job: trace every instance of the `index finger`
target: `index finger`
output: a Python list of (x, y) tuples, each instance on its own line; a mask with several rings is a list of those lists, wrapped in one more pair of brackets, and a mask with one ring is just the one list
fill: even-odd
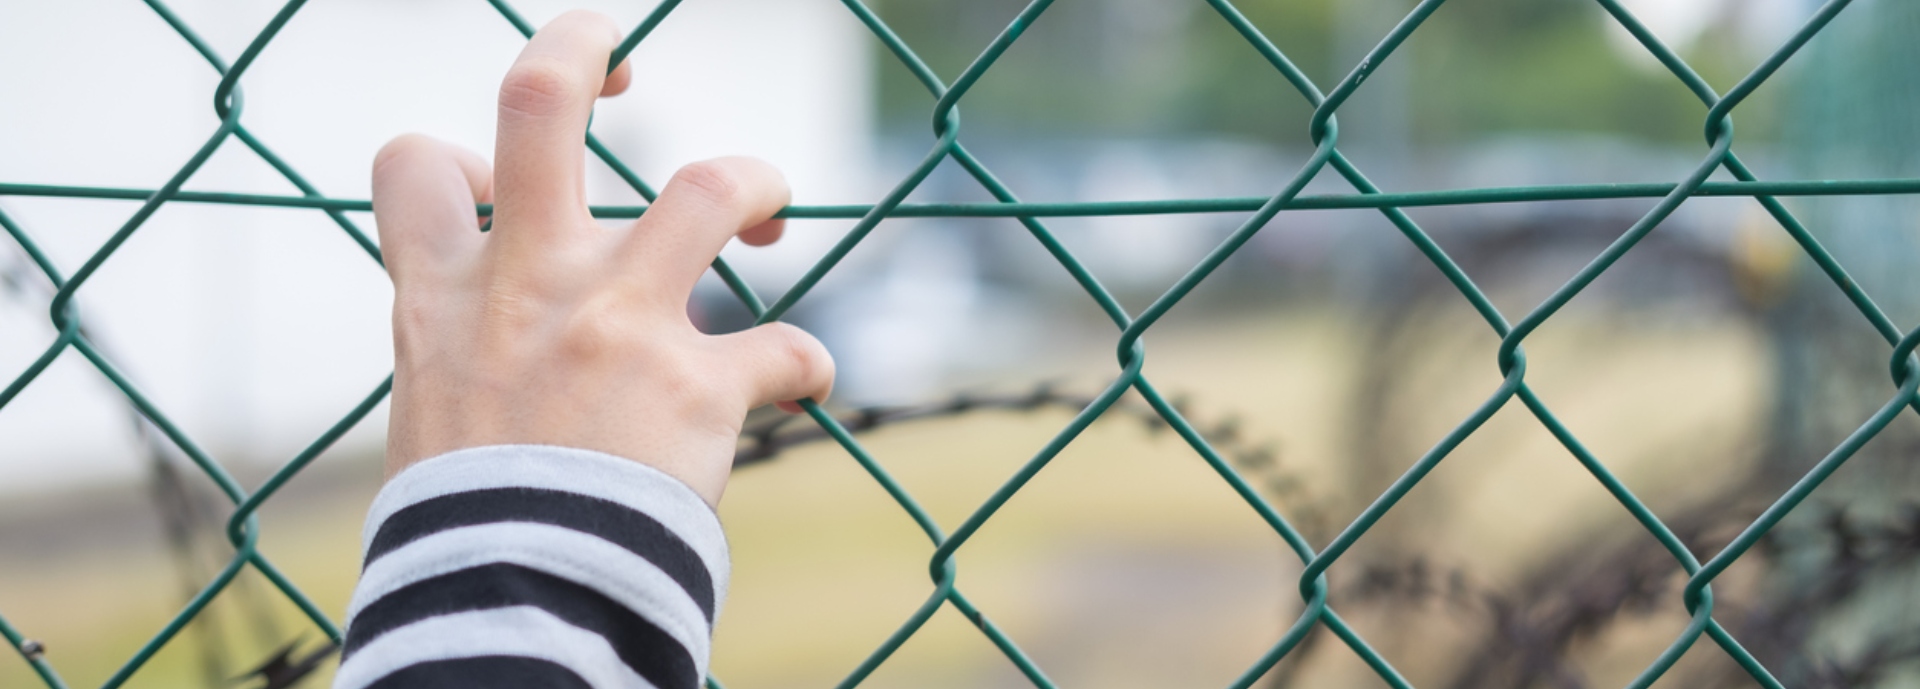
[(584, 140), (595, 99), (608, 87), (624, 87), (625, 78), (608, 83), (607, 63), (621, 36), (611, 20), (594, 12), (572, 11), (555, 18), (532, 37), (504, 78), (500, 90), (495, 172), (496, 228), (506, 241), (554, 239), (559, 235), (588, 229), (584, 191)]
[(403, 135), (384, 145), (375, 158), (372, 173), (372, 200), (384, 263), (397, 286), (421, 271), (434, 272), (477, 250), (481, 244), (474, 204), (491, 202), (491, 172), (484, 160), (474, 153), (421, 135)]

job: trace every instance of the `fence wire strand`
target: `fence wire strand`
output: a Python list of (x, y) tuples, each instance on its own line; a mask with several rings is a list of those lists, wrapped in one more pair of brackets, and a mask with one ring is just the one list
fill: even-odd
[[(1705, 636), (1764, 687), (1783, 686), (1714, 616), (1713, 582), (1907, 406), (1920, 410), (1920, 361), (1913, 358), (1920, 331), (1901, 331), (1779, 199), (1786, 196), (1920, 194), (1920, 179), (1773, 181), (1759, 179), (1734, 152), (1733, 112), (1851, 2), (1830, 0), (1724, 95), (1717, 92), (1617, 0), (1596, 0), (1601, 8), (1709, 108), (1702, 127), (1707, 151), (1690, 173), (1673, 183), (1498, 187), (1416, 192), (1384, 192), (1340, 151), (1336, 113), (1446, 0), (1423, 0), (1404, 16), (1346, 76), (1325, 92), (1228, 0), (1204, 0), (1314, 109), (1305, 140), (1315, 148), (1304, 164), (1270, 196), (1085, 203), (1025, 202), (962, 143), (959, 105), (969, 91), (1049, 8), (1053, 0), (1033, 0), (950, 82), (943, 80), (863, 0), (843, 0), (844, 5), (929, 92), (932, 142), (921, 160), (880, 199), (871, 205), (791, 206), (780, 215), (793, 218), (857, 218), (857, 223), (788, 290), (768, 304), (721, 258), (712, 267), (761, 324), (782, 318), (885, 219), (912, 217), (1007, 217), (1016, 219), (1114, 323), (1117, 374), (1040, 450), (950, 533), (934, 520), (843, 422), (812, 401), (802, 402), (805, 413), (882, 487), (930, 540), (930, 590), (924, 603), (843, 679), (841, 687), (859, 685), (945, 605), (958, 610), (1036, 687), (1055, 686), (1045, 671), (956, 586), (956, 554), (1003, 505), (1130, 390), (1191, 447), (1302, 562), (1300, 615), (1230, 686), (1248, 688), (1317, 629), (1326, 628), (1391, 687), (1411, 687), (1409, 681), (1328, 603), (1327, 573), (1431, 471), (1493, 415), (1517, 399), (1688, 575), (1681, 602), (1691, 621), (1629, 686), (1646, 688)], [(1528, 385), (1525, 340), (1692, 197), (1751, 197), (1772, 217), (1888, 344), (1893, 391), (1885, 404), (1720, 550), (1703, 561), (1590, 451)], [(1144, 334), (1247, 242), (1287, 211), (1331, 208), (1376, 209), (1435, 267), (1501, 339), (1493, 362), (1503, 379), (1484, 400), (1329, 542), (1316, 548), (1144, 375)], [(0, 224), (55, 290), (48, 315), (56, 334), (41, 355), (0, 390), (0, 411), (65, 351), (76, 351), (108, 380), (171, 447), (201, 471), (234, 506), (225, 528), (234, 552), (225, 566), (103, 684), (104, 689), (122, 686), (248, 568), (260, 574), (335, 644), (342, 631), (260, 552), (256, 510), (387, 396), (392, 377), (374, 383), (365, 398), (255, 489), (245, 488), (185, 433), (94, 345), (83, 329), (76, 296), (103, 264), (165, 204), (186, 202), (320, 210), (377, 263), (380, 249), (345, 213), (371, 209), (368, 200), (326, 197), (243, 125), (242, 78), (307, 2), (288, 0), (230, 64), (161, 0), (144, 1), (221, 76), (212, 101), (220, 124), (198, 149), (157, 189), (140, 189), (0, 183), (0, 195), (141, 200), (141, 206), (70, 275), (53, 264), (25, 228), (0, 210)], [(1656, 205), (1539, 305), (1511, 321), (1403, 208), (1602, 198), (1658, 198)], [(1246, 221), (1144, 310), (1131, 314), (1054, 235), (1041, 218), (1178, 213), (1246, 213)], [(299, 196), (183, 191), (182, 186), (229, 140), (237, 140), (301, 192)], [(993, 197), (992, 204), (910, 204), (903, 202), (939, 165), (951, 160)], [(0, 631), (49, 688), (67, 687), (41, 646), (0, 617)], [(649, 203), (655, 190), (590, 132), (586, 146)], [(664, 0), (621, 42), (610, 65), (621, 61), (679, 6), (679, 0)], [(1330, 171), (1354, 189), (1350, 194), (1301, 195), (1303, 188)], [(534, 29), (506, 0), (487, 0), (523, 36)], [(594, 206), (598, 217), (638, 217), (646, 206)], [(1707, 181), (1722, 169), (1735, 181)]]

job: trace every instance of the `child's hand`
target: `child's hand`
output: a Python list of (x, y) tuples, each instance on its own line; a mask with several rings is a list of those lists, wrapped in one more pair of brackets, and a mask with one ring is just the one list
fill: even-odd
[[(603, 228), (588, 215), (583, 191), (584, 135), (595, 98), (624, 91), (630, 76), (627, 64), (608, 76), (606, 66), (620, 35), (610, 19), (579, 11), (556, 19), (534, 35), (504, 79), (500, 93), (496, 172), (478, 155), (416, 134), (397, 138), (380, 150), (373, 167), (373, 200), (385, 261), (395, 285), (394, 333), (396, 356), (387, 462), (388, 476), (420, 460), (457, 449), (495, 444), (543, 444), (597, 450), (649, 464), (688, 483), (711, 504), (721, 497), (745, 412), (762, 404), (803, 398), (824, 399), (832, 385), (834, 362), (817, 340), (795, 327), (776, 323), (729, 335), (707, 336), (690, 324), (686, 308), (694, 284), (731, 236), (762, 245), (778, 239), (783, 224), (769, 217), (788, 202), (789, 191), (780, 173), (758, 159), (728, 158), (692, 164), (678, 171), (642, 219), (621, 228)], [(474, 203), (494, 202), (491, 232), (479, 233)]]

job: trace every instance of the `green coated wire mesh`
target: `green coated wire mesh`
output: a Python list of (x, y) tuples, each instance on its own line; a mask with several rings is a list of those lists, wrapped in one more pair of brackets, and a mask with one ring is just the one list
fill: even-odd
[[(1314, 110), (1304, 140), (1314, 147), (1305, 164), (1271, 196), (1130, 202), (1025, 203), (962, 143), (958, 106), (970, 89), (1049, 7), (1052, 0), (1033, 0), (951, 81), (943, 80), (862, 0), (844, 0), (844, 5), (937, 100), (931, 114), (933, 144), (910, 172), (873, 205), (789, 207), (785, 218), (857, 218), (859, 222), (788, 291), (768, 304), (722, 259), (712, 267), (761, 323), (780, 319), (887, 218), (982, 216), (1016, 218), (1113, 322), (1118, 375), (1050, 441), (958, 526), (940, 526), (845, 427), (811, 401), (804, 409), (891, 496), (933, 543), (926, 602), (846, 677), (841, 686), (859, 685), (945, 605), (959, 610), (1036, 686), (1054, 686), (1044, 670), (955, 586), (955, 555), (1008, 500), (1127, 392), (1136, 391), (1255, 512), (1305, 565), (1297, 585), (1304, 607), (1296, 620), (1231, 685), (1249, 687), (1319, 627), (1331, 632), (1391, 687), (1411, 684), (1328, 603), (1327, 574), (1403, 497), (1496, 412), (1516, 402), (1524, 407), (1688, 574), (1683, 603), (1692, 620), (1630, 685), (1644, 688), (1662, 677), (1686, 651), (1703, 641), (1721, 649), (1764, 687), (1782, 686), (1714, 617), (1713, 582), (1908, 406), (1920, 411), (1920, 371), (1912, 367), (1920, 330), (1900, 330), (1778, 196), (1920, 194), (1920, 178), (1772, 181), (1760, 180), (1734, 151), (1733, 111), (1851, 3), (1829, 0), (1731, 89), (1719, 93), (1616, 0), (1595, 1), (1709, 109), (1703, 124), (1705, 152), (1689, 174), (1673, 183), (1508, 187), (1405, 193), (1382, 192), (1340, 149), (1336, 113), (1446, 0), (1421, 1), (1342, 79), (1325, 89), (1307, 76), (1229, 1), (1205, 0)], [(1893, 391), (1884, 404), (1721, 550), (1701, 560), (1581, 442), (1528, 385), (1525, 341), (1687, 201), (1700, 195), (1755, 198), (1887, 342)], [(1375, 209), (1439, 270), (1501, 340), (1494, 359), (1504, 381), (1328, 543), (1312, 544), (1277, 507), (1261, 496), (1144, 376), (1142, 336), (1271, 221), (1286, 211), (1332, 208)], [(261, 553), (257, 510), (388, 395), (390, 378), (257, 487), (244, 487), (88, 340), (73, 298), (155, 212), (171, 202), (295, 207), (324, 213), (377, 263), (380, 249), (345, 213), (370, 209), (369, 201), (325, 197), (243, 124), (242, 79), (307, 1), (289, 0), (230, 63), (160, 0), (145, 2), (221, 76), (214, 94), (220, 126), (176, 173), (156, 190), (0, 183), (0, 195), (142, 200), (138, 210), (82, 264), (70, 271), (56, 265), (19, 223), (0, 212), (0, 225), (58, 289), (48, 315), (58, 333), (42, 354), (0, 389), (0, 413), (58, 357), (71, 349), (93, 364), (162, 435), (209, 477), (235, 506), (225, 531), (235, 550), (227, 565), (104, 683), (108, 689), (123, 685), (248, 568), (258, 572), (336, 643), (342, 631)], [(1658, 203), (1549, 297), (1515, 319), (1498, 309), (1467, 273), (1402, 210), (1407, 207), (1626, 197), (1658, 198)], [(1129, 313), (1049, 230), (1043, 217), (1248, 212), (1244, 222), (1161, 296), (1137, 313)], [(236, 139), (302, 192), (300, 196), (183, 191), (182, 187), (223, 143)], [(940, 165), (951, 159), (996, 200), (977, 204), (908, 204), (903, 201)], [(67, 686), (39, 647), (0, 617), (0, 630), (49, 687)], [(622, 41), (614, 61), (626, 56), (681, 4), (664, 0)], [(590, 133), (587, 147), (649, 201), (656, 191)], [(1355, 194), (1301, 195), (1308, 183), (1326, 174), (1346, 181)], [(488, 0), (505, 21), (527, 36), (534, 28), (504, 0)], [(596, 206), (601, 217), (637, 217), (645, 207)], [(1707, 181), (1722, 170), (1734, 181)]]

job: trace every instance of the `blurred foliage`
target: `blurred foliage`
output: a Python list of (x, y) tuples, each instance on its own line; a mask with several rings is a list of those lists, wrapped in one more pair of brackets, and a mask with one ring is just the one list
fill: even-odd
[[(1229, 136), (1293, 144), (1303, 141), (1310, 108), (1264, 59), (1203, 2), (1154, 0), (1063, 1), (1052, 5), (963, 102), (967, 131), (1101, 137)], [(1599, 5), (1589, 0), (1456, 0), (1441, 7), (1383, 70), (1344, 110), (1350, 115), (1363, 108), (1396, 109), (1411, 144), (1441, 144), (1509, 133), (1602, 133), (1654, 143), (1698, 144), (1705, 107), (1661, 66), (1638, 50)], [(1414, 4), (1409, 0), (1243, 0), (1235, 5), (1323, 89), (1330, 88)], [(1026, 3), (1022, 0), (974, 0), (967, 2), (878, 2), (879, 13), (944, 79), (953, 79)], [(1723, 92), (1759, 59), (1740, 29), (1739, 14), (1765, 8), (1729, 2), (1700, 35), (1680, 46), (1683, 57)], [(923, 132), (932, 98), (877, 41), (881, 118), (893, 131)], [(1739, 111), (1742, 139), (1767, 138), (1774, 129), (1769, 88)]]

